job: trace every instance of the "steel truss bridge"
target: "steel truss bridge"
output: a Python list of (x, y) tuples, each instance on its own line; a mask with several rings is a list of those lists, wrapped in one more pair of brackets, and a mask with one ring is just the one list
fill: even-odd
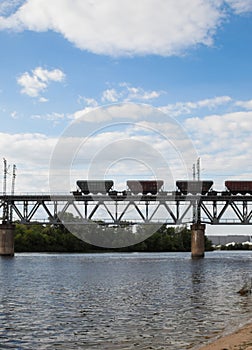
[(219, 193), (207, 195), (179, 195), (174, 192), (169, 193), (165, 192), (161, 192), (156, 195), (133, 195), (129, 192), (126, 196), (114, 195), (80, 195), (76, 197), (72, 194), (61, 195), (43, 194), (8, 195), (0, 195), (0, 214), (2, 223), (13, 223), (18, 222), (24, 224), (38, 223), (43, 224), (49, 223), (55, 225), (76, 223), (76, 217), (78, 222), (84, 224), (91, 221), (99, 222), (104, 225), (119, 225), (126, 222), (134, 224), (163, 223), (169, 225), (180, 225), (190, 223), (199, 223), (215, 225), (252, 225), (252, 195), (235, 195)]

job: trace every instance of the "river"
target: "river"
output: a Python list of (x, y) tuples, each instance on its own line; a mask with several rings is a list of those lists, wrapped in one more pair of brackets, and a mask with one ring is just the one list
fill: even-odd
[(116, 253), (94, 254), (16, 254), (14, 258), (0, 258), (0, 349), (48, 349), (52, 350), (97, 349), (101, 350), (146, 349), (169, 349), (174, 350), (195, 349), (201, 344), (251, 320), (252, 312), (252, 296), (241, 297), (237, 292), (251, 275), (252, 269), (252, 253), (248, 251), (238, 252), (217, 251), (206, 253), (205, 259), (192, 260), (189, 253)]

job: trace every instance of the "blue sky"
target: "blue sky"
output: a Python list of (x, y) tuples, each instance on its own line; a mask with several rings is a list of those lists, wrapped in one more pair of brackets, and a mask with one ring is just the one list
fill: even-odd
[[(137, 123), (144, 123), (157, 131), (166, 130), (168, 121), (174, 120), (192, 143), (193, 152), (202, 159), (202, 177), (215, 180), (217, 188), (222, 189), (225, 178), (252, 179), (251, 149), (252, 99), (252, 0), (246, 0), (165, 0), (119, 1), (113, 0), (101, 1), (73, 0), (0, 0), (0, 105), (1, 129), (0, 154), (7, 159), (9, 164), (16, 164), (18, 169), (17, 189), (21, 192), (48, 190), (48, 177), (51, 156), (59, 139), (78, 118), (83, 117), (83, 136), (107, 123), (117, 123), (123, 119), (115, 114), (110, 119), (95, 115), (94, 109), (116, 103), (129, 103), (129, 121), (138, 110), (137, 103), (153, 106), (165, 116), (152, 114), (147, 117), (145, 113), (133, 117), (135, 125), (122, 131), (114, 126), (111, 130), (100, 131), (99, 140), (90, 136), (93, 149), (101, 152), (102, 144), (107, 146), (111, 139), (118, 140), (125, 135), (130, 139), (139, 132), (139, 140), (143, 141), (143, 130), (137, 129)], [(171, 155), (159, 136), (151, 135), (145, 132), (145, 143), (155, 146), (166, 160)], [(124, 179), (119, 178), (121, 169), (114, 167), (113, 172), (122, 182), (130, 175), (124, 163)], [(173, 178), (187, 175), (174, 166)], [(79, 177), (87, 173), (87, 164), (83, 164), (82, 173), (73, 173)], [(139, 170), (139, 176), (146, 176), (146, 171)], [(127, 122), (127, 114), (124, 109), (123, 120)], [(136, 104), (135, 113), (131, 104)], [(84, 116), (89, 112), (90, 118)]]

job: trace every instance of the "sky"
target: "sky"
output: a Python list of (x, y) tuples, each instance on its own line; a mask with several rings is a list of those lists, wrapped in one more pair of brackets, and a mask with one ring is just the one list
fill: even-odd
[(156, 177), (164, 179), (167, 191), (174, 189), (176, 179), (192, 177), (192, 165), (200, 158), (201, 178), (213, 180), (216, 189), (222, 190), (226, 179), (252, 179), (251, 149), (252, 145), (252, 0), (145, 0), (137, 1), (105, 0), (0, 0), (0, 119), (0, 155), (7, 160), (9, 168), (7, 191), (11, 189), (11, 170), (14, 163), (17, 167), (16, 192), (47, 192), (51, 190), (66, 192), (75, 188), (75, 181), (80, 178), (95, 177), (114, 178), (117, 189), (123, 189), (127, 179), (139, 178), (146, 179)]

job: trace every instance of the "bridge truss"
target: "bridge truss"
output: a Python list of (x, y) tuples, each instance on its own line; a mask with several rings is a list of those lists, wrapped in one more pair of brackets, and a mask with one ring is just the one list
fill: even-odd
[(52, 195), (46, 194), (32, 195), (0, 195), (0, 206), (2, 222), (7, 223), (18, 222), (24, 224), (39, 223), (43, 224), (48, 223), (56, 225), (61, 223), (65, 223), (69, 224), (77, 221), (84, 224), (91, 221), (99, 222), (104, 225), (119, 225), (126, 222), (131, 224), (150, 223), (163, 223), (169, 225), (180, 225), (190, 223), (202, 223), (214, 225), (252, 225), (252, 195), (243, 196), (219, 193), (208, 195), (183, 195), (175, 193), (162, 192), (157, 195), (133, 195), (129, 193), (125, 196), (116, 195), (112, 196), (106, 195), (80, 195), (76, 197), (72, 194), (62, 195)]

